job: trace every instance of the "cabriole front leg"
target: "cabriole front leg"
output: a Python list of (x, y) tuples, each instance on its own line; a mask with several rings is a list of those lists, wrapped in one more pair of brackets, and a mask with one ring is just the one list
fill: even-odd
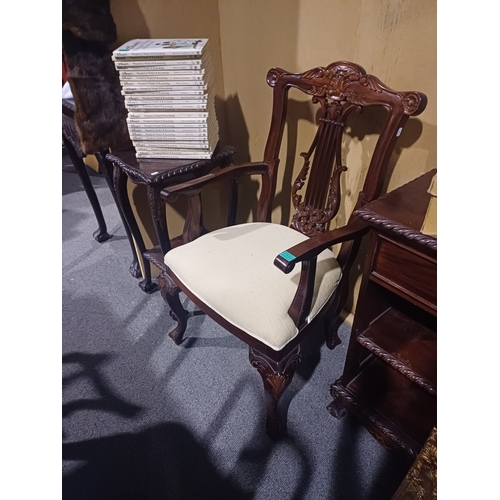
[(257, 369), (263, 380), (266, 399), (266, 410), (267, 414), (266, 425), (266, 433), (273, 439), (277, 439), (282, 433), (284, 429), (278, 415), (278, 401), (283, 391), (291, 382), (297, 366), (302, 358), (300, 348), (300, 344), (287, 355), (279, 362), (274, 361), (264, 354), (256, 349), (251, 347), (249, 349), (249, 358), (251, 365)]
[(170, 277), (163, 271), (158, 278), (158, 283), (160, 287), (160, 292), (162, 297), (166, 302), (170, 309), (170, 316), (179, 324), (169, 333), (169, 337), (178, 345), (182, 342), (184, 333), (187, 326), (187, 312), (183, 307), (180, 301), (179, 296), (180, 290)]

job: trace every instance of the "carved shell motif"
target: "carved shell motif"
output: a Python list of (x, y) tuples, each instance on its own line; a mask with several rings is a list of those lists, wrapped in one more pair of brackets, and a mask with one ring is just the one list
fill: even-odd
[(270, 363), (268, 359), (258, 351), (250, 347), (249, 354), (249, 358), (251, 365), (257, 369), (263, 380), (264, 384), (270, 391), (274, 399), (277, 400), (283, 390), (290, 382), (297, 366), (300, 362), (302, 358), (299, 345), (279, 363)]
[(358, 102), (357, 96), (351, 91), (347, 91), (352, 82), (358, 82), (362, 85), (375, 92), (382, 92), (383, 88), (376, 79), (370, 75), (366, 75), (361, 68), (353, 65), (333, 63), (327, 67), (318, 67), (302, 74), (302, 78), (308, 78), (314, 80), (318, 80), (319, 85), (313, 85), (310, 92), (312, 94), (319, 97), (329, 97), (337, 100), (341, 100), (348, 97), (351, 102)]

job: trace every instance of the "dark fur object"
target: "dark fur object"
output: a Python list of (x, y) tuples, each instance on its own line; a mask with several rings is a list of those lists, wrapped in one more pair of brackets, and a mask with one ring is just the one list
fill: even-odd
[(69, 31), (75, 36), (83, 40), (99, 42), (108, 45), (116, 41), (117, 33), (115, 24), (111, 14), (109, 0), (62, 0), (62, 27), (63, 31)]
[(75, 102), (75, 124), (84, 153), (91, 154), (108, 149), (116, 149), (129, 145), (130, 141), (126, 121), (127, 116), (118, 75), (112, 60), (109, 45), (116, 40), (116, 27), (109, 9), (109, 0), (63, 0), (63, 22), (62, 45), (68, 72), (67, 76)]

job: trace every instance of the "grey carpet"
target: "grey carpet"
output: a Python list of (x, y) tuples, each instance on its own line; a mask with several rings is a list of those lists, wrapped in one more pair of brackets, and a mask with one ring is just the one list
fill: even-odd
[(91, 176), (112, 238), (100, 245), (91, 237), (97, 223), (79, 179), (67, 157), (63, 155), (62, 184), (62, 303), (63, 361), (62, 411), (63, 498), (69, 500), (296, 499), (390, 499), (410, 465), (397, 455), (386, 450), (350, 416), (337, 420), (325, 410), (331, 399), (328, 386), (341, 375), (350, 331), (349, 325), (342, 325), (340, 332), (342, 344), (331, 352), (324, 346), (320, 332), (303, 343), (304, 359), (282, 399), (281, 408), (287, 419), (288, 436), (280, 442), (272, 442), (264, 432), (265, 412), (262, 382), (256, 370), (248, 363), (248, 347), (196, 310), (184, 296), (185, 306), (193, 312), (183, 344), (177, 347), (167, 335), (174, 324), (159, 293), (145, 295), (129, 272), (131, 251), (115, 205), (104, 179), (97, 175)]

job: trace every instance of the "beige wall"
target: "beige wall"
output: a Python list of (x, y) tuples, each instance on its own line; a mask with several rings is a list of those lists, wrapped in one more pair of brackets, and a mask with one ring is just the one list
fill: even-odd
[[(436, 79), (437, 65), (436, 0), (338, 0), (301, 0), (301, 40), (313, 39), (315, 33), (320, 33), (317, 47), (306, 43), (299, 43), (298, 60), (301, 68), (323, 64), (330, 59), (334, 60), (345, 59), (358, 63), (369, 73), (373, 73), (389, 86), (397, 90), (417, 90), (428, 95), (428, 105), (423, 114), (409, 122), (407, 135), (413, 136), (421, 129), (421, 136), (407, 148), (402, 137), (400, 143), (401, 153), (390, 179), (388, 189), (393, 189), (436, 166), (436, 110), (437, 96)], [(321, 16), (307, 15), (313, 2)]]
[[(275, 66), (299, 72), (340, 60), (355, 61), (395, 90), (417, 90), (428, 95), (428, 105), (423, 114), (410, 120), (396, 147), (396, 153), (391, 163), (386, 188), (390, 191), (436, 166), (437, 102), (436, 75), (436, 0), (283, 0), (111, 0), (112, 13), (118, 28), (119, 43), (138, 37), (209, 37), (216, 70), (217, 113), (221, 126), (221, 138), (238, 148), (237, 161), (261, 160), (268, 131), (271, 108), (271, 90), (265, 80), (268, 70)], [(350, 198), (350, 208), (358, 191), (373, 141), (368, 137), (368, 146), (361, 146), (356, 138), (352, 138), (346, 163), (349, 169), (344, 177), (342, 187)], [(312, 135), (314, 111), (311, 104), (292, 92), (291, 119), (282, 149), (287, 149), (287, 137), (295, 137), (295, 126), (306, 135), (297, 141), (297, 153), (307, 149)], [(246, 220), (251, 217), (259, 186), (257, 179), (244, 183), (239, 220)], [(273, 218), (275, 222), (288, 223), (291, 216), (289, 197), (290, 188), (278, 189)], [(207, 205), (213, 212), (208, 227), (222, 224), (222, 208), (218, 198), (214, 195)], [(296, 161), (285, 165), (279, 179), (289, 185), (298, 173), (302, 162)], [(169, 214), (169, 224), (179, 231), (184, 211), (181, 207)], [(356, 293), (359, 286), (359, 277), (355, 277)], [(351, 298), (351, 310), (355, 301)]]
[[(399, 90), (416, 90), (426, 93), (430, 102), (422, 115), (410, 121), (396, 149), (399, 155), (396, 163), (392, 161), (388, 189), (392, 189), (435, 167), (436, 159), (436, 0), (424, 0), (417, 2), (409, 0), (219, 0), (224, 86), (226, 99), (240, 106), (237, 110), (227, 107), (227, 118), (232, 127), (229, 132), (231, 141), (245, 154), (243, 159), (261, 160), (270, 117), (271, 91), (265, 81), (267, 71), (274, 66), (298, 72), (339, 60), (346, 60), (358, 63), (393, 88)], [(307, 130), (312, 128), (312, 124), (307, 125), (313, 116), (313, 108), (304, 103), (302, 97), (293, 95), (293, 90), (289, 96), (299, 101), (294, 109)], [(360, 172), (354, 171), (359, 166), (347, 163), (351, 171), (345, 177), (355, 196)], [(308, 146), (307, 140), (299, 141), (298, 148), (301, 152)], [(281, 218), (281, 212), (277, 209), (274, 214), (276, 222)], [(293, 174), (297, 175), (300, 165), (297, 161)], [(357, 162), (353, 154), (351, 160)]]
[[(268, 131), (271, 107), (271, 90), (265, 82), (267, 71), (275, 65), (290, 71), (301, 72), (339, 60), (346, 60), (358, 63), (395, 90), (416, 90), (426, 94), (429, 102), (423, 114), (409, 121), (396, 147), (396, 152), (390, 166), (385, 190), (391, 190), (428, 171), (436, 166), (436, 103), (437, 99), (436, 78), (436, 4), (435, 0), (279, 0), (219, 0), (222, 57), (225, 95), (232, 107), (227, 107), (230, 141), (242, 151), (241, 160), (261, 160)], [(354, 138), (349, 146), (350, 153), (346, 161), (349, 169), (342, 182), (342, 189), (349, 195), (348, 214), (359, 192), (374, 142), (368, 136), (367, 147)], [(291, 128), (285, 132), (283, 151), (287, 148), (287, 136), (294, 137), (294, 126), (305, 133), (305, 139), (298, 139), (296, 153), (307, 150), (313, 133), (313, 106), (292, 90), (289, 96), (293, 99)], [(278, 186), (277, 199), (273, 213), (273, 221), (288, 223), (291, 215), (289, 183), (296, 177), (302, 165), (297, 153), (295, 163), (286, 165), (279, 178), (286, 181), (283, 191)], [(355, 298), (359, 289), (362, 258), (357, 261), (352, 281), (354, 290), (347, 307), (352, 311), (355, 307)], [(257, 188), (255, 182), (248, 185), (247, 203), (255, 201)], [(346, 213), (339, 213), (340, 223), (344, 223)]]

